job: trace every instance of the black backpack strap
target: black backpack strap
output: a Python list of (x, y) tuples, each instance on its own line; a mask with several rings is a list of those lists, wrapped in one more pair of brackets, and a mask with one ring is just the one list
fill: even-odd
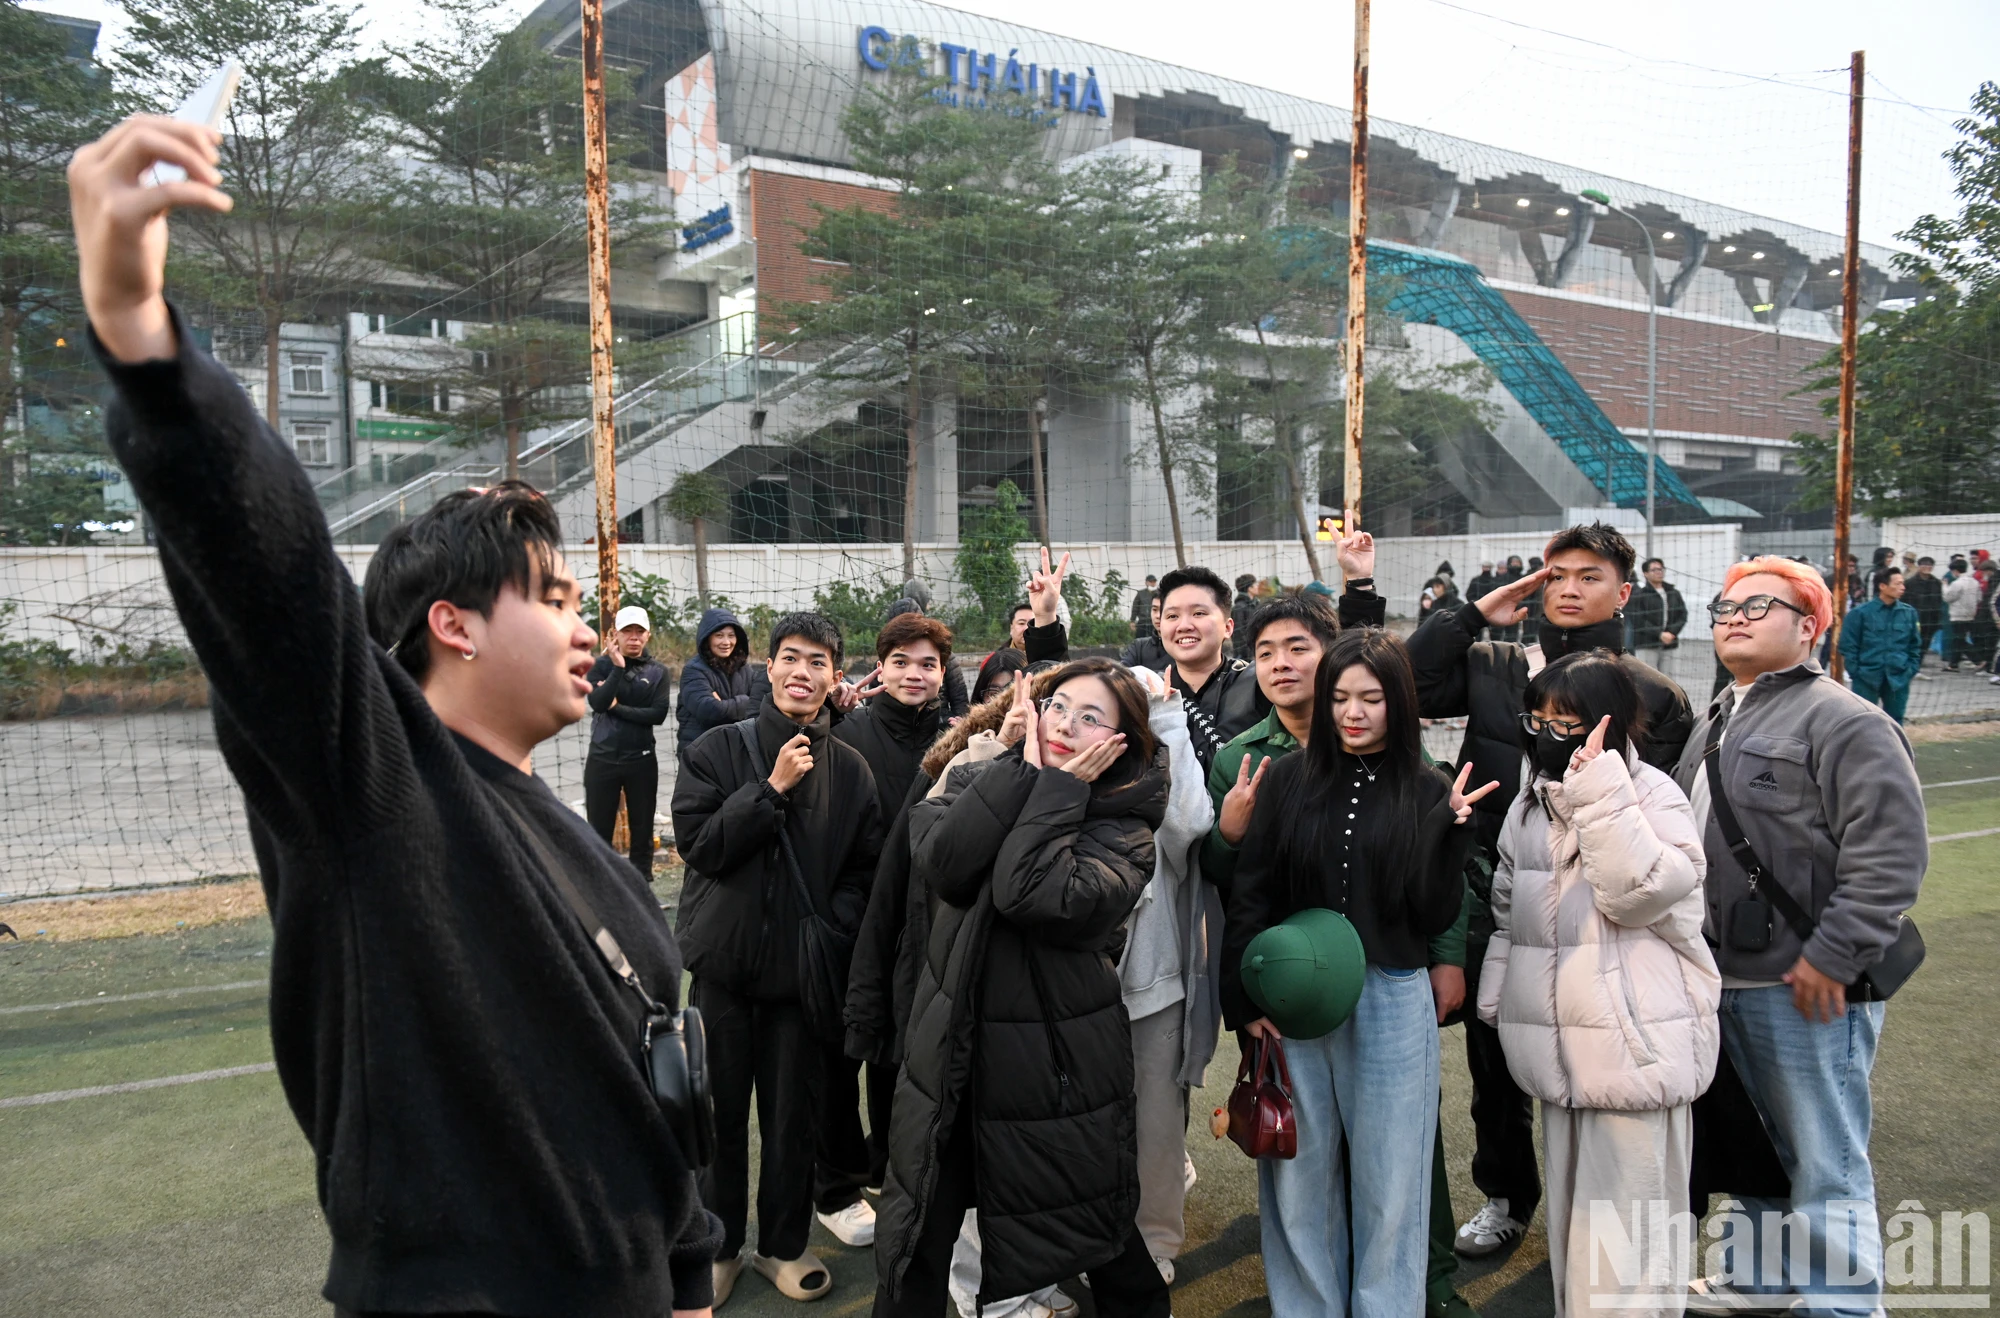
[(1748, 843), (1732, 805), (1724, 791), (1720, 766), (1720, 742), (1729, 717), (1727, 713), (1719, 711), (1711, 721), (1703, 752), (1704, 769), (1710, 790), (1711, 808), (1726, 846), (1749, 878), (1752, 891), (1765, 896), (1802, 940), (1809, 939), (1814, 931), (1815, 922), (1769, 871)]
[(513, 817), (529, 847), (613, 974), (636, 993), (645, 1005), (650, 1017), (667, 1011), (645, 989), (618, 942), (550, 850), (539, 830), (503, 788), (494, 791)]

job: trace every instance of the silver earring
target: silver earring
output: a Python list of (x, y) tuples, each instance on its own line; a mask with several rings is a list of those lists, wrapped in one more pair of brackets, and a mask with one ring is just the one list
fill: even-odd
[(468, 661), (474, 660), (477, 654), (476, 647), (472, 647), (463, 652), (463, 658)]

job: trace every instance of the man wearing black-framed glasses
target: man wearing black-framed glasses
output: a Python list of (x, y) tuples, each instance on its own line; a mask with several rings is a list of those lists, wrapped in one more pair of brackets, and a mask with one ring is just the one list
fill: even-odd
[[(1832, 618), (1832, 596), (1815, 570), (1788, 559), (1762, 558), (1732, 566), (1710, 611), (1717, 655), (1734, 679), (1709, 708), (1687, 743), (1674, 776), (1690, 799), (1707, 856), (1705, 932), (1723, 977), (1719, 1022), (1724, 1052), (1771, 1137), (1790, 1188), (1785, 1197), (1738, 1193), (1751, 1232), (1731, 1276), (1696, 1281), (1687, 1308), (1694, 1313), (1766, 1312), (1790, 1307), (1793, 1287), (1806, 1295), (1797, 1312), (1842, 1317), (1880, 1312), (1883, 1255), (1867, 1141), (1872, 1119), (1869, 1079), (1884, 1018), (1884, 1003), (1866, 999), (1864, 976), (1898, 939), (1903, 914), (1914, 904), (1927, 861), (1926, 816), (1908, 741), (1889, 716), (1827, 676), (1812, 656)], [(1731, 842), (1748, 848), (1761, 872), (1755, 882)], [(1711, 761), (1728, 813), (1719, 810), (1711, 792)], [(1803, 1217), (1803, 1236), (1780, 1225)], [(1790, 906), (1810, 923), (1779, 914)]]

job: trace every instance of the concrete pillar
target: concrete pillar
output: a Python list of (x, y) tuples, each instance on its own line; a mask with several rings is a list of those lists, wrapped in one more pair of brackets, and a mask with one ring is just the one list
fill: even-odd
[(956, 425), (956, 404), (951, 400), (945, 399), (926, 404), (919, 444), (917, 479), (918, 483), (916, 539), (920, 542), (955, 542), (958, 536), (958, 437)]

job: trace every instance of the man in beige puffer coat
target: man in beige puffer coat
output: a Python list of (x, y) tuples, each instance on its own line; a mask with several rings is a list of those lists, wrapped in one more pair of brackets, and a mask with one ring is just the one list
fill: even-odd
[[(1687, 799), (1671, 778), (1622, 749), (1604, 752), (1606, 719), (1591, 732), (1560, 781), (1541, 775), (1510, 809), (1501, 835), (1492, 895), (1496, 925), (1481, 975), (1480, 1015), (1497, 1029), (1515, 1083), (1542, 1102), (1549, 1244), (1557, 1318), (1611, 1303), (1627, 1314), (1681, 1314), (1690, 1258), (1685, 1249), (1648, 1250), (1654, 1223), (1687, 1212), (1693, 1100), (1708, 1087), (1717, 1065), (1720, 976), (1702, 936), (1704, 854)], [(1638, 1251), (1636, 1260), (1616, 1257), (1617, 1235), (1601, 1230), (1612, 1221)], [(1613, 1251), (1602, 1263), (1593, 1256), (1607, 1244)]]

